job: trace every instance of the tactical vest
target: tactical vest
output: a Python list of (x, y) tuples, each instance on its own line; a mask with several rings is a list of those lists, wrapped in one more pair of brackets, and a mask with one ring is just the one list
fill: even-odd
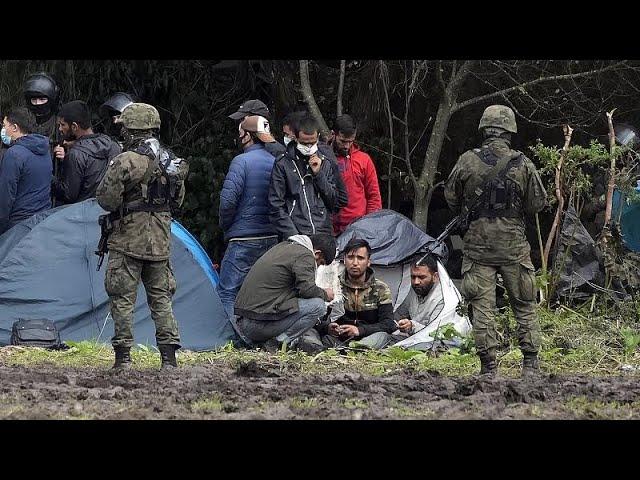
[[(470, 222), (479, 218), (522, 218), (524, 213), (523, 208), (523, 192), (520, 185), (507, 177), (506, 173), (510, 168), (520, 166), (523, 161), (523, 155), (519, 155), (516, 159), (512, 159), (502, 174), (498, 174), (495, 178), (484, 187), (484, 191), (476, 206), (470, 214)], [(473, 153), (485, 164), (489, 166), (495, 166), (500, 159), (486, 146), (479, 149), (472, 149)]]
[(179, 171), (175, 163), (177, 159), (173, 152), (160, 146), (156, 155), (150, 145), (142, 141), (138, 146), (130, 151), (146, 156), (151, 160), (141, 182), (134, 187), (140, 187), (135, 196), (140, 198), (124, 204), (124, 214), (141, 211), (156, 212), (171, 212), (179, 206), (179, 200), (183, 182), (179, 175)]

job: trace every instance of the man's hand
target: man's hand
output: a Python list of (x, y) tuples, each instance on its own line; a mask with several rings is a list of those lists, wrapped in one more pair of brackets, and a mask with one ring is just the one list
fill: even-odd
[(344, 335), (350, 338), (356, 337), (359, 336), (359, 330), (357, 326), (353, 325), (340, 325), (338, 328), (338, 332), (340, 335)]
[(321, 163), (322, 165), (322, 160), (318, 155), (314, 154), (309, 159), (309, 165), (314, 175), (318, 173), (320, 171)]
[(325, 288), (324, 291), (325, 291), (329, 302), (333, 300), (334, 298), (334, 292), (332, 288)]
[(397, 322), (399, 330), (404, 333), (410, 333), (412, 329), (412, 322), (408, 319), (404, 318), (406, 319), (401, 319)]
[(337, 323), (333, 322), (328, 325), (328, 331), (329, 335), (336, 337), (340, 336), (339, 335), (339, 326)]
[(65, 155), (65, 151), (64, 147), (60, 146), (56, 146), (54, 149), (54, 155), (57, 160), (63, 160)]

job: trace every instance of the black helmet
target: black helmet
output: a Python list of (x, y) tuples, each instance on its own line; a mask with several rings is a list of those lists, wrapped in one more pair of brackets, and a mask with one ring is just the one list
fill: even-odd
[(26, 99), (28, 100), (34, 97), (39, 97), (41, 96), (46, 97), (53, 103), (57, 102), (59, 91), (58, 86), (52, 78), (47, 74), (43, 72), (31, 75), (25, 82), (24, 87), (24, 94)]
[(120, 115), (126, 107), (134, 102), (133, 97), (127, 93), (123, 92), (118, 92), (113, 95), (105, 102), (100, 106), (99, 110), (100, 116), (106, 117), (109, 116), (113, 116), (111, 112), (115, 112)]
[[(58, 101), (59, 91), (57, 84), (47, 73), (41, 72), (32, 75), (24, 82), (24, 92), (27, 108), (33, 112), (37, 116), (49, 116), (56, 110)], [(31, 99), (35, 97), (47, 97), (48, 103), (41, 105), (32, 105)]]

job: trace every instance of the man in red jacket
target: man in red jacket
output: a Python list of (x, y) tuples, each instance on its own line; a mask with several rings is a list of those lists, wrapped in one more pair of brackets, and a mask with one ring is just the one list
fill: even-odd
[(382, 205), (376, 169), (371, 157), (366, 153), (360, 150), (358, 146), (354, 143), (357, 131), (355, 123), (351, 116), (345, 114), (338, 117), (335, 122), (333, 132), (333, 148), (336, 155), (338, 166), (347, 189), (348, 197), (348, 204), (333, 217), (334, 235), (340, 235), (350, 223), (367, 214), (381, 209)]

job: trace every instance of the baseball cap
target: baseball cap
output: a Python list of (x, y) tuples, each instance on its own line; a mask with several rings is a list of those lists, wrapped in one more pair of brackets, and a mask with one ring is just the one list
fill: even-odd
[(251, 99), (253, 100), (248, 100), (243, 103), (236, 112), (228, 116), (230, 118), (235, 120), (239, 120), (249, 115), (258, 115), (268, 119), (270, 114), (268, 107), (261, 101), (256, 99)]

